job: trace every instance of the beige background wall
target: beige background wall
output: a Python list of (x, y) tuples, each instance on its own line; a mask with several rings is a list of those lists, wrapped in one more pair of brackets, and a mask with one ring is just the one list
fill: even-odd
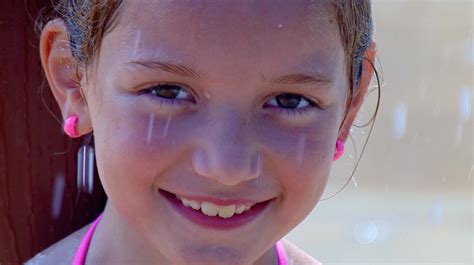
[[(311, 215), (288, 237), (326, 264), (435, 264), (473, 264), (473, 211), (474, 171), (473, 120), (472, 116), (474, 59), (473, 36), (473, 1), (407, 1), (380, 1), (374, 1), (373, 7), (379, 55), (379, 69), (384, 81), (380, 111), (369, 143), (353, 180), (343, 192), (336, 197), (319, 203)], [(328, 197), (336, 192), (349, 176), (369, 131), (368, 127), (364, 129), (354, 129), (353, 134), (357, 154), (350, 145), (343, 159), (335, 164), (326, 193), (323, 197)], [(362, 124), (373, 114), (376, 91), (368, 97), (368, 101), (359, 119)]]

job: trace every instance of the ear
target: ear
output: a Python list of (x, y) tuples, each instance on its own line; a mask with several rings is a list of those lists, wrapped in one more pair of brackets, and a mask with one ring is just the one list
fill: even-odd
[(338, 139), (345, 142), (349, 136), (350, 130), (357, 115), (365, 99), (369, 85), (373, 75), (374, 71), (373, 67), (376, 54), (376, 43), (372, 42), (371, 46), (367, 49), (363, 56), (364, 60), (362, 62), (362, 72), (359, 83), (354, 89), (355, 92), (352, 96), (352, 100), (350, 105), (348, 108), (347, 116), (343, 121), (339, 134)]
[(49, 22), (42, 31), (40, 39), (40, 54), (42, 65), (50, 87), (55, 98), (61, 110), (63, 121), (67, 119), (70, 115), (75, 114), (79, 117), (76, 129), (80, 136), (92, 131), (91, 121), (86, 100), (81, 89), (81, 82), (83, 74), (79, 69), (76, 61), (72, 55), (68, 31), (64, 21), (60, 19), (56, 19)]

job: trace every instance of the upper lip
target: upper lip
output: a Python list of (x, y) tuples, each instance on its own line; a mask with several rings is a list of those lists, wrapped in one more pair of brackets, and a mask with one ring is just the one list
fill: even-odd
[(176, 193), (164, 190), (162, 190), (171, 193), (175, 195), (179, 198), (185, 198), (189, 200), (193, 200), (198, 202), (202, 202), (204, 201), (213, 203), (217, 205), (221, 205), (223, 206), (237, 204), (242, 204), (251, 205), (263, 202), (269, 200), (269, 199), (256, 200), (254, 199), (236, 198), (235, 196), (231, 197), (218, 196), (200, 195), (191, 195), (180, 193)]

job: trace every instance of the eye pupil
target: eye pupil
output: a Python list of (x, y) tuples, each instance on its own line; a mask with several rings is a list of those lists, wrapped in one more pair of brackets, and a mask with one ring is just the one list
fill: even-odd
[(282, 107), (287, 108), (296, 108), (299, 104), (301, 100), (301, 96), (296, 94), (286, 93), (284, 94), (278, 95), (276, 98), (277, 103)]
[(166, 85), (161, 85), (157, 86), (153, 89), (156, 94), (161, 97), (166, 98), (173, 99), (177, 97), (180, 91), (180, 89), (178, 86), (174, 85), (168, 85), (164, 84)]

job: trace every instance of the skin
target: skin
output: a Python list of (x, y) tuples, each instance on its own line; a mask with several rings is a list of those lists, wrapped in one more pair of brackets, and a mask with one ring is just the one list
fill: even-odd
[[(311, 4), (307, 1), (254, 1), (245, 3), (234, 1), (187, 1), (124, 1), (117, 26), (104, 38), (99, 55), (88, 68), (87, 79), (83, 69), (77, 76), (64, 22), (58, 19), (50, 22), (42, 32), (40, 49), (43, 66), (51, 88), (65, 119), (74, 112), (80, 117), (77, 129), (80, 134), (94, 133), (97, 165), (101, 181), (109, 199), (102, 219), (97, 228), (88, 253), (87, 264), (114, 264), (126, 262), (150, 264), (276, 264), (273, 244), (285, 235), (308, 215), (320, 199), (329, 176), (336, 139), (346, 140), (351, 126), (362, 103), (372, 75), (370, 65), (365, 61), (361, 79), (351, 105), (346, 105), (349, 89), (343, 51), (336, 21), (329, 3), (321, 1)], [(266, 210), (257, 218), (245, 226), (225, 231), (200, 227), (181, 217), (159, 193), (158, 188), (187, 197), (202, 196), (220, 199), (244, 199), (258, 202), (273, 199)], [(145, 88), (164, 82), (181, 85), (184, 97), (175, 106), (156, 95), (142, 93)], [(301, 104), (308, 98), (320, 106), (300, 107), (309, 111), (301, 114), (280, 112), (287, 105), (278, 105), (273, 99), (284, 93), (301, 94)], [(183, 76), (130, 63), (150, 60), (183, 65), (199, 73), (200, 77)], [(270, 81), (288, 74), (308, 74), (318, 77), (318, 83), (274, 84)], [(285, 244), (286, 250), (296, 265), (308, 260), (302, 252)], [(372, 61), (375, 56), (375, 43), (364, 56)], [(342, 124), (346, 106), (349, 110), (347, 117)]]

